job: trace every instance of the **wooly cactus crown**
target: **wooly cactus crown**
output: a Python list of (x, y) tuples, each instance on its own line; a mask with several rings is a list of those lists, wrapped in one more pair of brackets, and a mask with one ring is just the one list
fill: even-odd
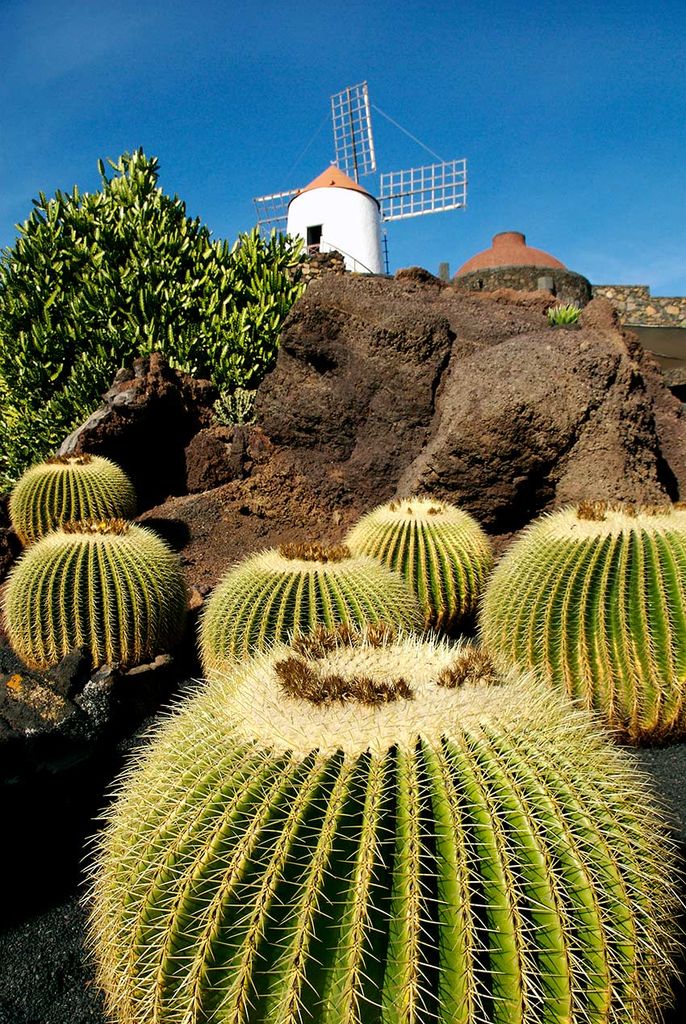
[(51, 530), (65, 522), (101, 518), (129, 518), (135, 513), (136, 497), (132, 483), (120, 467), (105, 457), (84, 454), (71, 456), (55, 457), (28, 469), (18, 481), (11, 494), (9, 507), (12, 524), (23, 544), (32, 543)]
[(91, 892), (91, 939), (109, 1009), (119, 1024), (303, 1024), (523, 1024), (585, 1022), (650, 1022), (673, 975), (674, 943), (669, 926), (676, 904), (672, 851), (641, 777), (626, 754), (606, 743), (585, 714), (524, 676), (501, 677), (480, 652), (417, 639), (393, 639), (380, 630), (360, 645), (321, 634), (243, 662), (231, 677), (215, 677), (166, 722), (124, 775), (96, 853)]
[(467, 615), (473, 612), (485, 581), (493, 565), (493, 554), (487, 535), (469, 514), (448, 503), (423, 498), (413, 497), (381, 506), (364, 516), (348, 535), (346, 542), (354, 553), (368, 555), (401, 574), (417, 596), (424, 615), (425, 626), (451, 630)]
[(94, 520), (65, 524), (26, 550), (10, 572), (4, 607), (7, 633), (11, 646), (28, 666), (43, 669), (55, 664), (72, 649), (83, 645), (89, 648), (95, 666), (117, 662), (132, 665), (167, 650), (180, 638), (186, 614), (187, 592), (178, 557), (152, 531), (120, 520)]
[(685, 732), (686, 724), (686, 509), (675, 507), (637, 508), (597, 502), (586, 502), (542, 518), (525, 531), (496, 568), (484, 598), (480, 622), (483, 643), (500, 664), (534, 668), (581, 704), (602, 714), (608, 724), (631, 741), (655, 740)]
[(399, 576), (366, 557), (353, 557), (347, 547), (341, 546), (327, 548), (319, 544), (295, 543), (264, 551), (237, 564), (221, 580), (206, 605), (200, 625), (201, 658), (205, 672), (223, 668), (233, 661), (247, 657), (277, 641), (286, 641), (291, 634), (307, 633), (319, 626), (333, 628), (340, 624), (363, 626), (382, 622), (410, 629), (419, 626), (421, 618), (416, 601)]

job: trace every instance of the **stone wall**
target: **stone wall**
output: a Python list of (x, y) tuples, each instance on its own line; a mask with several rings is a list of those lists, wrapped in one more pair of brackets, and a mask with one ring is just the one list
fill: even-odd
[(455, 276), (452, 281), (453, 287), (460, 290), (473, 291), (493, 291), (500, 288), (507, 288), (526, 291), (549, 290), (559, 302), (585, 306), (590, 300), (592, 295), (591, 284), (585, 277), (565, 269), (539, 266), (520, 265), (485, 268)]
[(673, 297), (651, 296), (649, 287), (642, 285), (594, 285), (592, 287), (593, 297), (601, 296), (610, 300), (618, 310), (622, 323), (650, 326), (686, 327), (686, 297)]
[(306, 285), (322, 275), (330, 273), (341, 274), (346, 272), (344, 258), (338, 251), (330, 251), (326, 252), (315, 252), (308, 255), (301, 268), (302, 278)]

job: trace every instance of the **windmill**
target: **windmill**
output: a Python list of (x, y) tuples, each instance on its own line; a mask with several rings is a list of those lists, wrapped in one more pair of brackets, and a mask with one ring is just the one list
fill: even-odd
[[(360, 184), (360, 178), (374, 174), (377, 169), (367, 82), (348, 87), (330, 97), (335, 158), (330, 167), (304, 187), (254, 198), (260, 231), (267, 233), (275, 229), (303, 238), (309, 252), (337, 250), (343, 254), (347, 269), (370, 273), (388, 272), (387, 250), (382, 258), (382, 223), (466, 207), (467, 173), (465, 159), (445, 161), (428, 149), (438, 162), (403, 170), (380, 173), (376, 197)], [(422, 143), (375, 106), (375, 110), (425, 149)]]

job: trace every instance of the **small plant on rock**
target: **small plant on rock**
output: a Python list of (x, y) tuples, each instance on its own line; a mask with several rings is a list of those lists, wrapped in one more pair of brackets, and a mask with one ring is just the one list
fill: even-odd
[(254, 422), (254, 407), (257, 390), (237, 388), (232, 392), (225, 391), (221, 393), (219, 398), (214, 404), (214, 422), (220, 426), (229, 427), (249, 425)]
[(372, 557), (396, 572), (400, 573), (417, 596), (424, 615), (425, 626), (451, 630), (475, 609), (481, 591), (493, 564), (492, 549), (487, 536), (473, 517), (455, 506), (433, 499), (414, 497), (392, 502), (377, 508), (363, 517), (347, 536), (346, 541), (352, 551)]
[(559, 304), (547, 310), (547, 317), (550, 326), (561, 326), (573, 324), (577, 322), (581, 313), (581, 309), (573, 304)]
[(280, 646), (206, 685), (164, 724), (124, 777), (98, 843), (91, 889), (91, 941), (109, 1010), (118, 1024), (302, 1024), (516, 1024), (568, 1024), (572, 1021), (637, 1024), (657, 1019), (674, 973), (673, 919), (678, 903), (673, 850), (642, 778), (627, 755), (609, 745), (587, 718), (525, 676), (502, 676), (480, 652), (435, 641), (396, 639), (381, 631), (371, 637), (315, 638), (291, 648)]
[(58, 663), (71, 649), (86, 645), (96, 666), (118, 662), (130, 666), (167, 651), (181, 638), (187, 607), (187, 592), (178, 557), (152, 531), (121, 520), (93, 520), (63, 525), (27, 549), (10, 572), (4, 605), (6, 628), (11, 647), (30, 668), (45, 669)]
[(54, 457), (27, 470), (12, 490), (9, 507), (12, 524), (23, 544), (32, 543), (51, 530), (66, 522), (88, 519), (129, 518), (135, 513), (136, 497), (132, 483), (121, 468), (107, 458), (86, 454)]
[(636, 507), (589, 501), (544, 517), (527, 529), (496, 568), (485, 594), (480, 621), (482, 641), (501, 665), (534, 669), (582, 705), (601, 714), (608, 725), (633, 742), (659, 740), (686, 732), (686, 509), (679, 507)]
[(238, 564), (225, 575), (209, 599), (201, 620), (200, 637), (201, 659), (206, 672), (218, 669), (296, 634), (308, 633), (320, 626), (332, 628), (342, 624), (353, 626), (381, 623), (412, 629), (420, 624), (420, 615), (416, 601), (399, 576), (366, 557), (352, 555), (347, 547), (325, 547), (318, 544), (296, 543), (265, 551)]

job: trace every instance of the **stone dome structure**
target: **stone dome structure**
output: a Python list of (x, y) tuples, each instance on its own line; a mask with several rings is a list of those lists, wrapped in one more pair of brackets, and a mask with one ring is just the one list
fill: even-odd
[(585, 277), (567, 269), (560, 260), (546, 252), (528, 245), (524, 233), (508, 231), (494, 235), (490, 248), (476, 254), (463, 264), (453, 278), (453, 285), (461, 290), (479, 291), (491, 291), (501, 288), (530, 291), (547, 290), (560, 302), (584, 305), (591, 299), (591, 284)]

